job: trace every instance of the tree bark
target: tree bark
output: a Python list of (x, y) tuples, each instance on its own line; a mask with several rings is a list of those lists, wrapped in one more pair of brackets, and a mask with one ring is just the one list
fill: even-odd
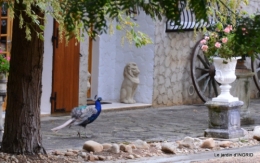
[[(2, 151), (7, 153), (24, 154), (35, 154), (42, 153), (44, 150), (42, 143), (40, 119), (40, 103), (41, 97), (42, 77), (43, 55), (43, 41), (38, 38), (36, 31), (40, 32), (40, 30), (36, 24), (32, 23), (31, 19), (23, 13), (24, 21), (30, 23), (31, 35), (31, 41), (26, 40), (25, 28), (19, 28), (19, 18), (15, 16), (13, 24), (13, 33), (10, 66), (10, 71), (8, 79), (7, 92), (7, 105), (3, 139), (2, 144)], [(37, 8), (32, 6), (32, 10), (38, 15), (43, 16), (43, 13)], [(23, 6), (21, 3), (17, 4), (15, 0), (15, 8), (23, 10)], [(43, 20), (39, 23), (43, 25)], [(16, 16), (20, 14), (19, 10)]]

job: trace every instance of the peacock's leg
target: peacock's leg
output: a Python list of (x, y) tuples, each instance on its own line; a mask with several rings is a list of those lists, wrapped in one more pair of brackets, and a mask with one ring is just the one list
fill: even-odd
[(86, 128), (84, 128), (85, 130), (85, 137), (87, 138), (91, 138), (93, 136), (87, 136), (87, 132)]
[(77, 137), (78, 135), (80, 139), (81, 137), (80, 130), (80, 126), (77, 134)]

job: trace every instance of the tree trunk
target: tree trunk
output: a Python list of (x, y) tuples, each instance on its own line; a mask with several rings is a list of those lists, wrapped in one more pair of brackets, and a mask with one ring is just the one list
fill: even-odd
[[(25, 28), (19, 28), (19, 18), (15, 17), (13, 24), (13, 38), (11, 54), (10, 69), (7, 88), (7, 105), (2, 146), (2, 151), (7, 153), (24, 154), (34, 154), (41, 153), (43, 148), (42, 143), (40, 119), (40, 103), (42, 82), (43, 50), (43, 41), (38, 38), (35, 30), (41, 32), (37, 25), (33, 24), (30, 18), (23, 14), (24, 22), (30, 23), (31, 35), (31, 41), (26, 40)], [(32, 9), (37, 15), (44, 16), (36, 7), (32, 7)], [(22, 10), (23, 5), (19, 4), (15, 0), (15, 8), (18, 8)], [(19, 12), (15, 13), (19, 16)], [(43, 24), (43, 21), (39, 23)]]

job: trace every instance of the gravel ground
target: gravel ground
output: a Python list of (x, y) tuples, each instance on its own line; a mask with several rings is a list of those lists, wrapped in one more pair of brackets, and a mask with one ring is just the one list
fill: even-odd
[[(196, 154), (208, 152), (215, 152), (214, 155), (217, 158), (203, 161), (199, 161), (203, 163), (242, 163), (247, 162), (258, 163), (260, 159), (260, 153), (249, 153), (248, 156), (245, 156), (246, 151), (241, 151), (241, 156), (237, 155), (235, 158), (235, 154), (221, 153), (221, 150), (228, 149), (234, 149), (243, 147), (260, 145), (260, 142), (252, 138), (252, 132), (248, 132), (248, 134), (245, 138), (229, 140), (230, 143), (224, 143), (229, 146), (224, 147), (222, 146), (223, 142), (227, 142), (226, 140), (214, 139), (214, 145), (212, 148), (206, 147), (202, 147), (203, 142), (210, 139), (205, 137), (197, 138), (190, 138), (196, 140), (201, 140), (201, 143), (197, 144), (194, 143), (194, 147), (184, 146), (183, 143), (185, 139), (180, 140), (173, 142), (152, 142), (148, 143), (144, 141), (143, 142), (147, 148), (140, 148), (133, 142), (128, 142), (117, 144), (120, 148), (120, 153), (115, 153), (111, 152), (111, 148), (107, 148), (100, 152), (89, 152), (83, 149), (71, 149), (53, 150), (49, 150), (47, 155), (40, 154), (36, 156), (12, 155), (4, 153), (0, 153), (0, 163), (7, 163), (82, 163), (92, 161), (109, 162), (122, 161), (122, 163), (127, 162), (131, 160), (136, 160), (138, 163), (138, 159), (145, 158), (155, 158), (155, 161), (157, 156), (164, 157), (170, 157), (178, 156)], [(131, 146), (131, 152), (122, 150), (121, 147), (122, 146)], [(163, 145), (164, 147), (166, 143), (169, 148), (168, 150), (163, 150)], [(198, 163), (198, 161), (196, 162), (194, 161), (193, 163)]]

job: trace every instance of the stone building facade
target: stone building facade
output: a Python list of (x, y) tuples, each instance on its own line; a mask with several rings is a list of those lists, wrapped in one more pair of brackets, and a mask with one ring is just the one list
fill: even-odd
[[(106, 101), (119, 102), (121, 84), (123, 80), (123, 69), (127, 62), (136, 62), (140, 70), (140, 82), (134, 99), (139, 103), (151, 104), (154, 106), (168, 106), (188, 104), (196, 104), (203, 103), (196, 93), (192, 83), (190, 66), (191, 54), (193, 48), (202, 35), (198, 35), (194, 38), (194, 31), (167, 33), (165, 32), (166, 20), (160, 21), (154, 21), (143, 13), (136, 17), (139, 28), (137, 29), (149, 35), (153, 42), (153, 44), (140, 48), (127, 44), (121, 45), (121, 39), (124, 33), (116, 30), (114, 35), (104, 34), (97, 38), (93, 43), (93, 53), (92, 62), (91, 83), (92, 99), (96, 94), (102, 97)], [(41, 112), (45, 114), (49, 114), (51, 109), (50, 96), (52, 88), (52, 70), (53, 56), (51, 39), (53, 31), (53, 20), (49, 15), (47, 27), (44, 33), (45, 39), (44, 47), (43, 80), (43, 90), (41, 102)], [(87, 98), (86, 93), (87, 89), (88, 53), (88, 37), (86, 37), (84, 42), (80, 43), (80, 52), (82, 56), (80, 60), (79, 97), (79, 105), (85, 104)], [(247, 9), (250, 13), (254, 13), (260, 6), (259, 0), (250, 0), (251, 2)], [(258, 97), (258, 91), (253, 82), (251, 85), (252, 89), (251, 98)], [(250, 68), (250, 62), (247, 67)]]

